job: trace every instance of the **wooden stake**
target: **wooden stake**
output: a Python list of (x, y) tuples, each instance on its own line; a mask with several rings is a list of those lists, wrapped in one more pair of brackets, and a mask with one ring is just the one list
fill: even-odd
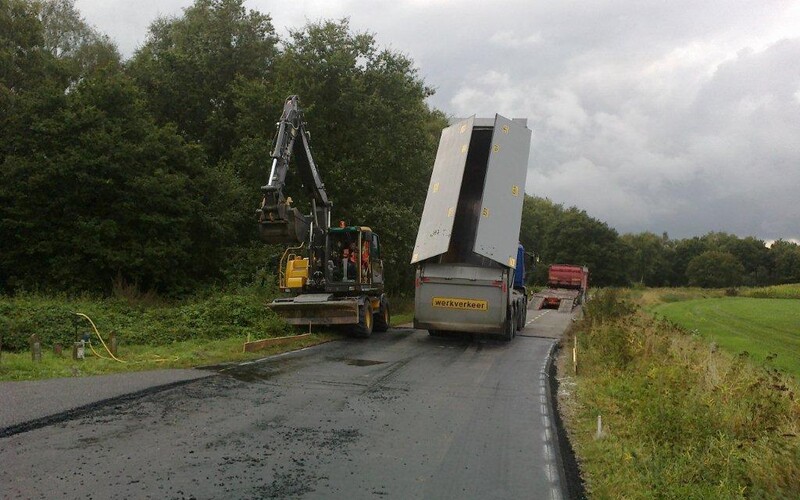
[(30, 338), (30, 344), (32, 359), (32, 361), (37, 362), (41, 362), (42, 353), (41, 350), (41, 345), (40, 340), (37, 334), (33, 334)]
[(110, 351), (113, 356), (117, 356), (118, 344), (118, 340), (116, 334), (112, 331), (109, 336), (109, 342), (108, 346)]
[(573, 357), (573, 363), (574, 373), (576, 376), (578, 371), (577, 356), (577, 334), (574, 338)]

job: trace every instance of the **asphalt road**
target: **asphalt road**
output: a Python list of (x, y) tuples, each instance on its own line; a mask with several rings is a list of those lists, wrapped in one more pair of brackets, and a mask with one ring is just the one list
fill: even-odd
[(0, 498), (296, 498), (563, 498), (563, 481), (546, 377), (547, 355), (572, 316), (554, 311), (529, 311), (527, 328), (510, 343), (429, 337), (426, 332), (397, 328), (365, 340), (349, 339), (251, 363), (217, 368), (219, 375), (195, 380), (167, 390), (109, 404), (102, 404), (82, 417), (0, 439)]

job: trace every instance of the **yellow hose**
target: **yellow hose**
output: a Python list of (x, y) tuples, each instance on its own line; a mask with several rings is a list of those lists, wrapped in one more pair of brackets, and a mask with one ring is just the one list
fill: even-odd
[(115, 356), (110, 350), (102, 338), (97, 328), (92, 320), (86, 315), (82, 313), (75, 312), (76, 315), (84, 318), (88, 320), (101, 343), (110, 356), (110, 358), (103, 356), (96, 352), (90, 342), (89, 346), (92, 352), (97, 356), (104, 359), (112, 359), (117, 361), (121, 363), (126, 363), (126, 361), (120, 359)]

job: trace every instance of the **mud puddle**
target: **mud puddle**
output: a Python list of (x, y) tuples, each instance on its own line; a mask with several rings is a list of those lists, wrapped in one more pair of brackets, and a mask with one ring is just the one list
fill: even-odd
[(370, 360), (366, 359), (348, 358), (326, 358), (331, 361), (342, 362), (349, 365), (354, 366), (371, 366), (381, 364), (385, 364), (387, 361)]

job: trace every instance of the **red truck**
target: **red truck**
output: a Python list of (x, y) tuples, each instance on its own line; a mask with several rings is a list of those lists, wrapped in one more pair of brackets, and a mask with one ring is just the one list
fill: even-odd
[(554, 264), (549, 267), (548, 274), (548, 288), (534, 294), (531, 301), (534, 309), (556, 308), (561, 312), (571, 312), (576, 305), (585, 302), (587, 295), (589, 271), (587, 267), (564, 264)]

